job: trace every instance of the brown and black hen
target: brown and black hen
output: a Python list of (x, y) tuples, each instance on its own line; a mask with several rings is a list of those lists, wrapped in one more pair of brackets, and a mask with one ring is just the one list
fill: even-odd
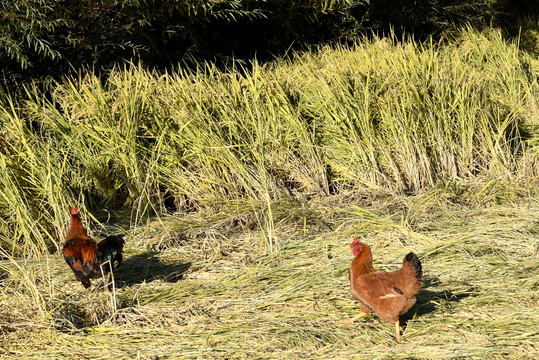
[(361, 314), (340, 323), (351, 323), (373, 310), (382, 320), (395, 323), (396, 339), (400, 340), (399, 317), (411, 308), (416, 301), (415, 296), (421, 288), (422, 268), (420, 261), (412, 251), (404, 257), (402, 268), (393, 272), (375, 271), (372, 266), (372, 255), (369, 247), (357, 238), (349, 245), (355, 257), (349, 269), (350, 291), (354, 298), (361, 303)]

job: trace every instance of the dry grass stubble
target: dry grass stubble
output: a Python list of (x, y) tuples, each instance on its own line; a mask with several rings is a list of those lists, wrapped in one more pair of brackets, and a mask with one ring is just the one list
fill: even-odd
[[(204, 217), (189, 216), (164, 218), (129, 232), (125, 264), (116, 273), (116, 292), (112, 293), (93, 287), (87, 290), (77, 283), (61, 257), (55, 254), (40, 262), (19, 263), (44, 303), (42, 313), (36, 305), (36, 299), (15, 270), (13, 262), (3, 261), (0, 271), (3, 287), (0, 297), (2, 337), (0, 355), (13, 358), (191, 358), (421, 358), (444, 359), (469, 358), (536, 358), (539, 354), (538, 339), (539, 301), (538, 289), (539, 209), (537, 199), (522, 204), (481, 207), (440, 206), (442, 196), (429, 194), (370, 201), (340, 197), (306, 202), (282, 201), (273, 204), (274, 233), (277, 249), (270, 254), (260, 247), (264, 221), (240, 206)], [(338, 321), (358, 311), (358, 307), (349, 294), (347, 270), (351, 261), (348, 244), (356, 234), (373, 247), (375, 268), (387, 270), (397, 269), (407, 251), (416, 251), (423, 263), (426, 281), (417, 303), (404, 318), (403, 341), (395, 343), (391, 326), (371, 314), (354, 325), (338, 325)]]

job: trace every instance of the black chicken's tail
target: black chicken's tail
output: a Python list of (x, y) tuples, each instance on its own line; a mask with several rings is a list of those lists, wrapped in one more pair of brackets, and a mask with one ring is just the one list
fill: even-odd
[[(122, 260), (122, 254), (124, 243), (123, 237), (119, 236), (109, 236), (97, 244), (98, 252), (98, 259), (100, 264), (104, 264), (109, 260), (113, 270), (121, 266)], [(102, 268), (106, 271), (110, 270), (110, 266), (105, 266)]]
[(416, 255), (412, 252), (409, 252), (405, 257), (403, 261), (403, 267), (407, 264), (405, 263), (410, 263), (415, 269), (417, 279), (421, 279), (422, 277), (422, 266), (420, 261)]

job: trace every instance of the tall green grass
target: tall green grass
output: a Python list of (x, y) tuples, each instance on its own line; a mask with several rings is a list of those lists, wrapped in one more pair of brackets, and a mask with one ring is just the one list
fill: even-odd
[(130, 207), (135, 224), (150, 214), (176, 210), (186, 211), (213, 207), (233, 199), (265, 204), (259, 218), (267, 237), (263, 246), (274, 247), (272, 201), (289, 197), (308, 198), (323, 196), (347, 189), (384, 188), (394, 192), (413, 192), (451, 180), (472, 179), (535, 182), (538, 174), (538, 152), (529, 139), (536, 138), (538, 111), (537, 73), (530, 58), (496, 32), (482, 33), (467, 31), (451, 44), (420, 44), (374, 39), (349, 47), (325, 48), (266, 65), (254, 64), (251, 69), (232, 69), (224, 72), (210, 66), (197, 73), (182, 71), (161, 75), (136, 66), (114, 70), (104, 82), (92, 76), (69, 78), (56, 85), (50, 96), (28, 87), (26, 101), (17, 106), (7, 98), (0, 107), (0, 246), (13, 253), (38, 253), (59, 248), (71, 204), (94, 209)]

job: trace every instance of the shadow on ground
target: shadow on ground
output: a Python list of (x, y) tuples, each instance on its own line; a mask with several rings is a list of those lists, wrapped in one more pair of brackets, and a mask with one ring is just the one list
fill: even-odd
[(423, 288), (416, 296), (417, 301), (409, 311), (401, 317), (401, 323), (403, 327), (406, 327), (407, 322), (412, 318), (426, 315), (436, 311), (441, 307), (447, 307), (452, 306), (452, 304), (460, 302), (461, 300), (474, 295), (475, 291), (474, 286), (462, 291), (456, 292), (446, 289), (437, 291), (435, 290), (443, 285), (437, 277), (423, 277)]
[(126, 286), (131, 286), (136, 284), (158, 280), (162, 280), (168, 282), (177, 282), (183, 279), (183, 274), (193, 265), (189, 262), (185, 263), (177, 262), (167, 262), (165, 263), (160, 260), (158, 252), (149, 251), (143, 253), (125, 258), (120, 267), (114, 271), (116, 286), (120, 288)]

